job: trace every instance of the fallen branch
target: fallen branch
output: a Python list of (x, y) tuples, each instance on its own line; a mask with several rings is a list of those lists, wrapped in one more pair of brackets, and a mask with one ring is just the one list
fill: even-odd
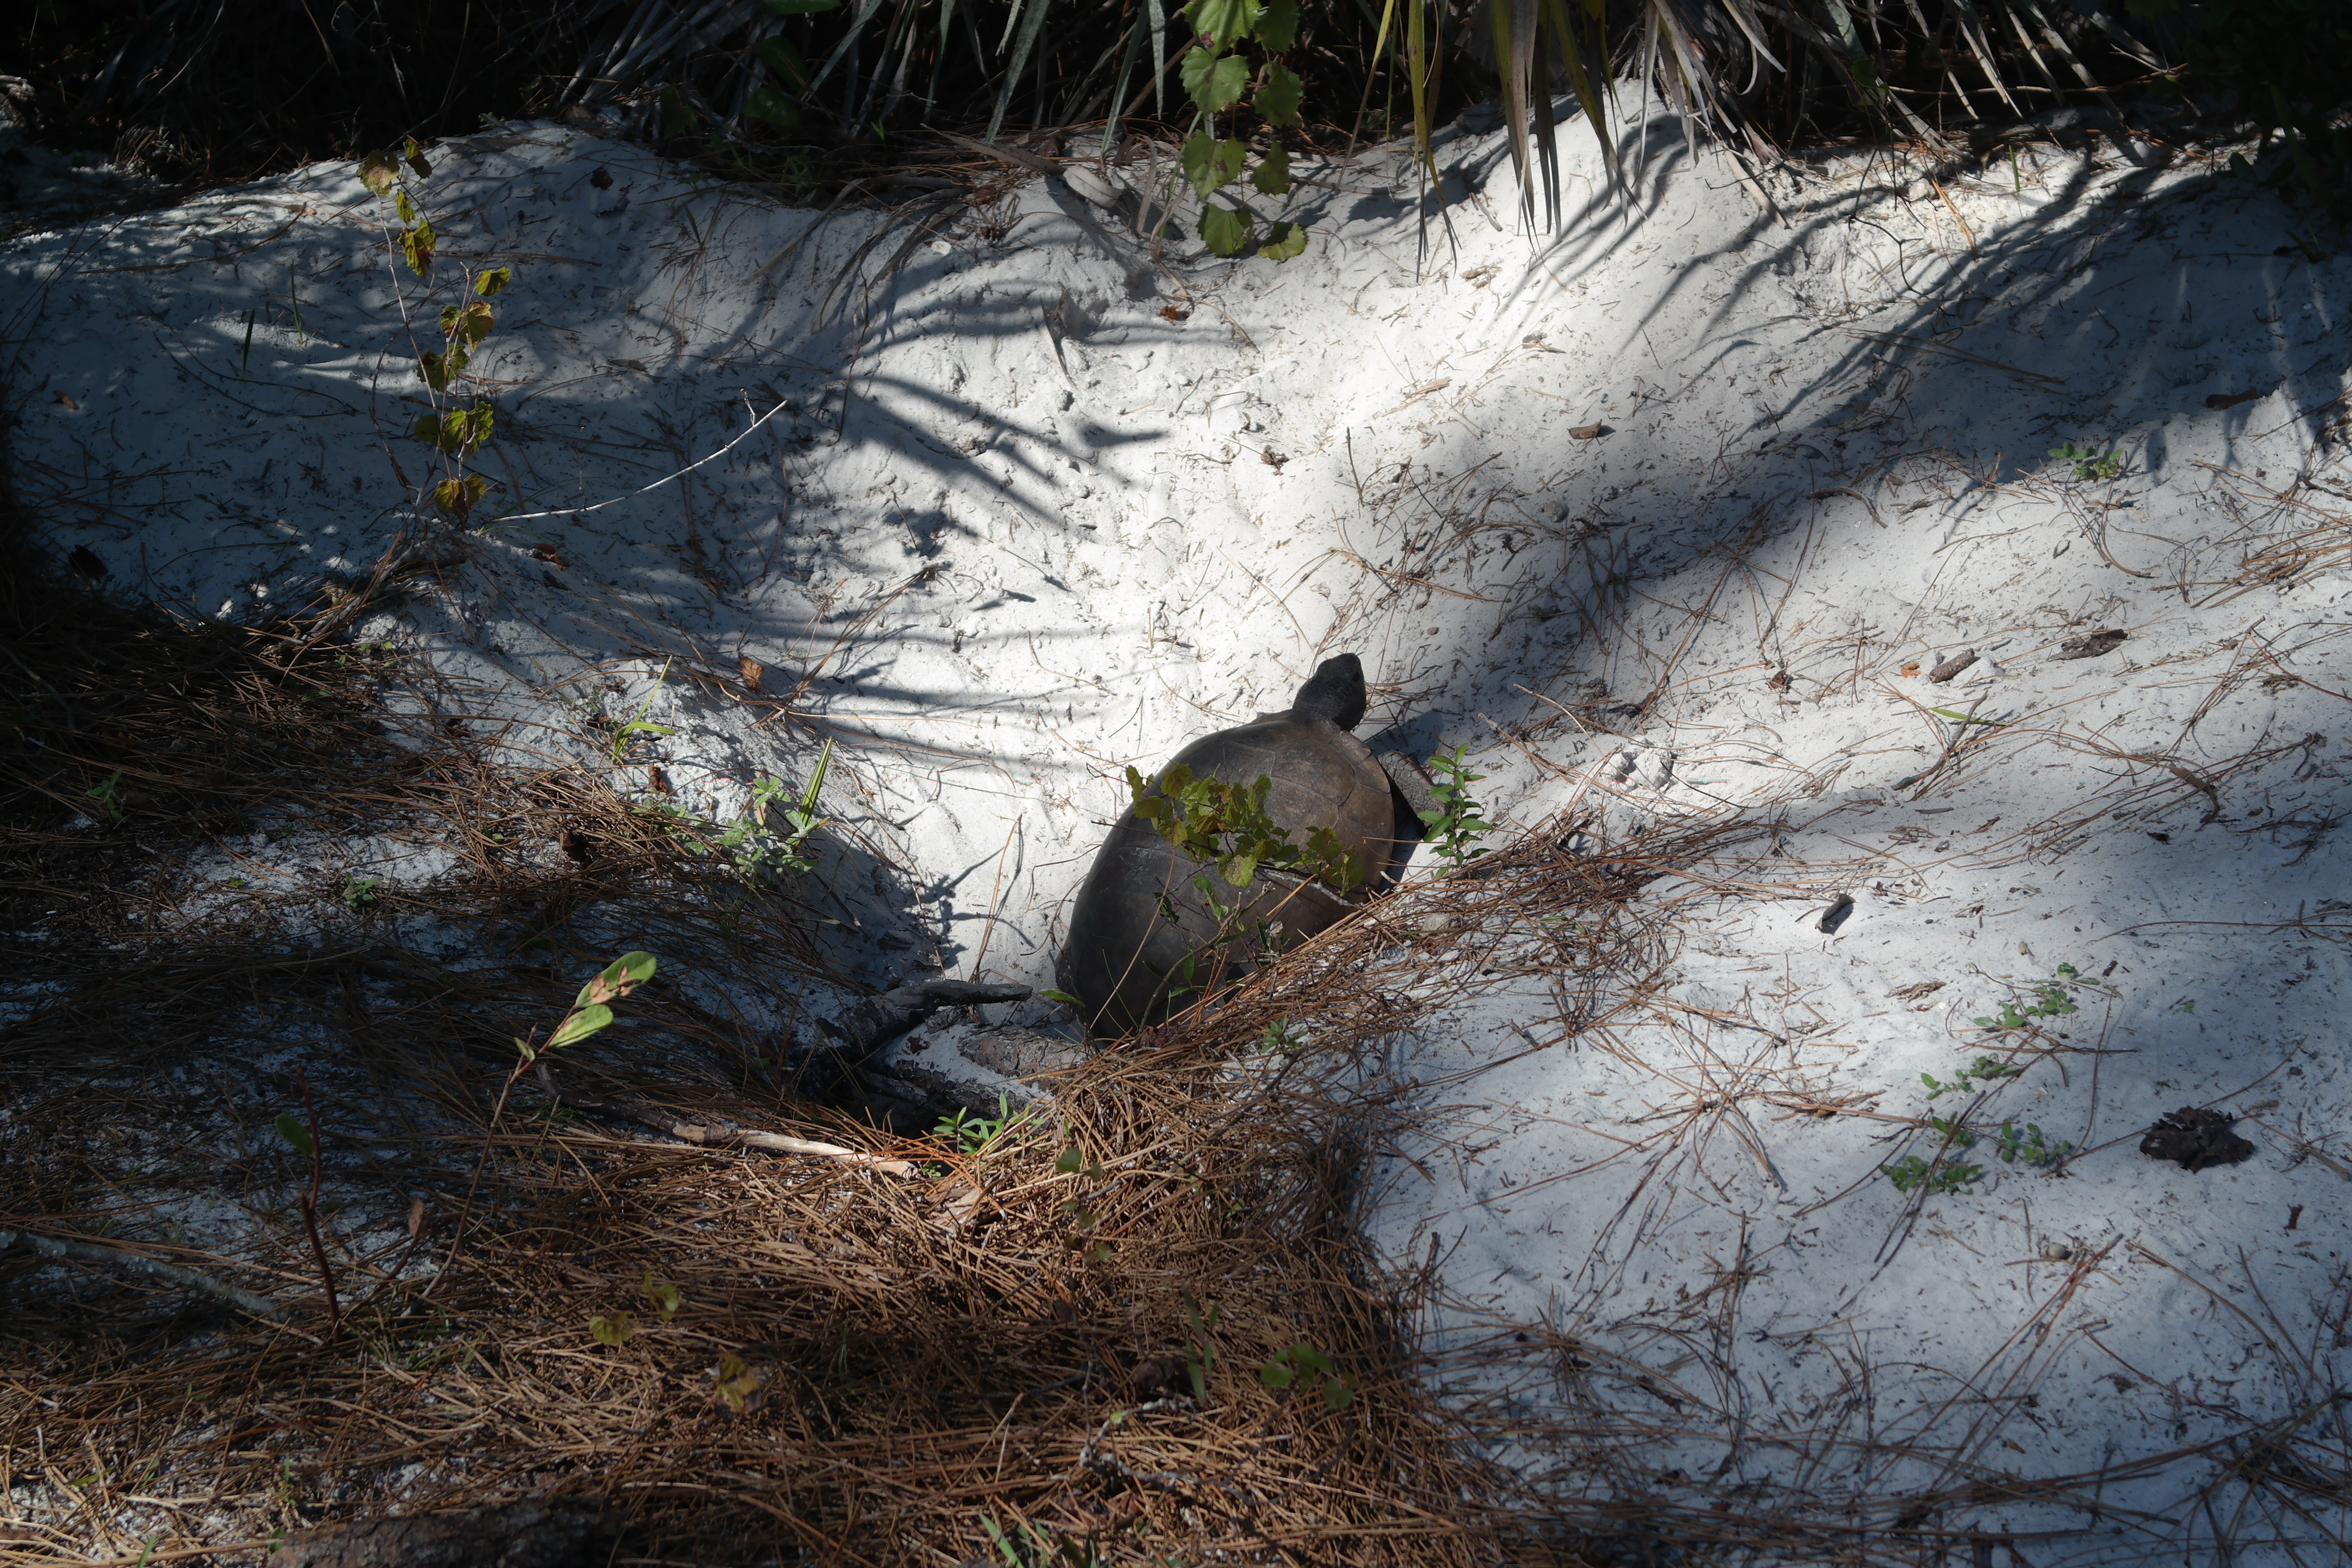
[(288, 1316), (287, 1307), (200, 1272), (127, 1250), (87, 1242), (68, 1241), (27, 1232), (0, 1230), (0, 1253), (18, 1245), (51, 1260), (97, 1263), (144, 1274), (215, 1297), (253, 1315), (275, 1321)]
[(744, 1129), (722, 1119), (705, 1122), (688, 1121), (651, 1106), (565, 1093), (561, 1103), (588, 1114), (627, 1121), (654, 1128), (688, 1142), (705, 1147), (749, 1147), (776, 1152), (822, 1158), (870, 1167), (889, 1175), (914, 1175), (916, 1167), (909, 1162), (864, 1152), (839, 1144)]

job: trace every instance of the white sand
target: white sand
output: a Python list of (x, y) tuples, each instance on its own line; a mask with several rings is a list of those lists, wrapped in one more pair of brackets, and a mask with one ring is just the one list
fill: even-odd
[[(1654, 994), (1571, 973), (1467, 987), (1394, 1058), (1432, 1088), (1421, 1129), (1386, 1166), (1374, 1233), (1398, 1260), (1436, 1257), (1454, 1303), (1427, 1326), (1438, 1345), (1538, 1321), (1585, 1346), (1565, 1387), (1559, 1361), (1463, 1363), (1465, 1401), (1514, 1389), (1532, 1416), (1590, 1415), (1562, 1491), (1814, 1526), (1795, 1556), (1911, 1552), (1884, 1529), (2013, 1534), (2020, 1563), (2199, 1560), (2225, 1534), (2246, 1562), (2289, 1561), (2284, 1540), (2345, 1539), (2346, 1434), (2334, 1401), (2348, 1287), (2342, 1032), (2347, 577), (2333, 559), (2247, 589), (2241, 563), (2294, 536), (2342, 539), (2346, 261), (2309, 261), (2266, 198), (2044, 148), (1938, 189), (1875, 160), (1777, 180), (1769, 219), (1725, 167), (1660, 126), (1631, 206), (1588, 214), (1598, 163), (1581, 127), (1564, 127), (1575, 223), (1533, 244), (1517, 225), (1498, 140), (1448, 144), (1441, 161), (1492, 183), (1454, 207), (1417, 274), (1410, 165), (1385, 150), (1301, 194), (1312, 246), (1288, 265), (1149, 258), (1056, 181), (1023, 184), (992, 220), (928, 237), (865, 213), (778, 210), (567, 129), (516, 126), (446, 147), (427, 195), (446, 258), (516, 268), (488, 355), (500, 421), (489, 510), (560, 514), (490, 526), (443, 584), (359, 629), (413, 647), (520, 748), (593, 758), (586, 710), (634, 713), (668, 656), (721, 671), (751, 656), (846, 748), (827, 809), (897, 864), (835, 911), (903, 908), (898, 967), (1048, 984), (1057, 908), (1119, 805), (1121, 767), (1274, 706), (1329, 651), (1359, 651), (1382, 689), (1371, 721), (1470, 749), (1513, 832), (1539, 831), (1570, 800), (1607, 808), (1580, 848), (1740, 821), (1748, 837), (1643, 898), (1675, 912)], [(345, 167), (323, 166), (172, 210), (18, 239), (3, 253), (20, 480), (59, 550), (95, 551), (115, 592), (195, 616), (254, 616), (370, 568), (402, 528), (419, 396), (372, 203)], [(673, 671), (646, 716), (676, 729), (615, 775), (633, 793), (657, 760), (686, 801), (731, 820), (754, 777), (803, 778), (819, 733)], [(2063, 1056), (1988, 1086), (1967, 1190), (1913, 1203), (1874, 1169), (1935, 1148), (1925, 1088), (1986, 1053), (1971, 1018), (2027, 1003), (2063, 962), (2084, 974)], [(2246, 1116), (2252, 1159), (2194, 1174), (2136, 1151), (2157, 1112), (2207, 1102)], [(2054, 1175), (1993, 1154), (2004, 1117), (2086, 1152)], [(2064, 440), (2123, 455), (2121, 478), (2076, 483), (2042, 454)], [(2251, 1488), (2229, 1461), (2273, 1426), (2288, 1458)], [(2057, 660), (2063, 640), (2111, 626), (2130, 636), (2100, 658)], [(1900, 672), (1969, 647), (1979, 660), (1948, 686)], [(1505, 1403), (1488, 1408), (1498, 1450), (1538, 1467)], [(1956, 734), (1978, 743), (1919, 785)]]

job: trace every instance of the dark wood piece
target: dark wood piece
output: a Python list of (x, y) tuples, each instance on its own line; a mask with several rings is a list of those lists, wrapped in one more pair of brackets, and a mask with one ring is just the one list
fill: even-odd
[(460, 1512), (373, 1519), (294, 1533), (270, 1556), (271, 1568), (603, 1568), (609, 1559), (611, 1533), (593, 1506), (556, 1500), (509, 1502)]

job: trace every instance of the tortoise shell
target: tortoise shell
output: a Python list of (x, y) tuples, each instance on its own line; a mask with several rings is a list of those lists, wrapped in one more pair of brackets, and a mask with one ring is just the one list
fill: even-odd
[[(1363, 676), (1356, 655), (1324, 661), (1291, 709), (1196, 740), (1170, 760), (1201, 775), (1244, 786), (1267, 776), (1266, 815), (1300, 847), (1315, 826), (1327, 827), (1361, 859), (1370, 887), (1346, 897), (1323, 883), (1285, 872), (1261, 869), (1247, 889), (1218, 887), (1219, 902), (1244, 906), (1238, 929), (1246, 934), (1279, 922), (1274, 946), (1282, 951), (1330, 925), (1392, 875), (1412, 836), (1401, 830), (1396, 789), (1368, 746), (1350, 731), (1365, 711)], [(1246, 935), (1213, 951), (1218, 923), (1192, 879), (1216, 873), (1176, 851), (1130, 807), (1112, 828), (1076, 895), (1056, 973), (1060, 987), (1078, 997), (1088, 1033), (1107, 1037), (1162, 1021), (1173, 1011), (1240, 979), (1255, 967), (1254, 944)]]

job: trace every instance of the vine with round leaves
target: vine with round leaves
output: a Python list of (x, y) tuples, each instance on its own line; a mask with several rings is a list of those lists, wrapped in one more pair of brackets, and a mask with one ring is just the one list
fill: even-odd
[(1297, 42), (1299, 0), (1192, 0), (1181, 12), (1198, 39), (1180, 62), (1180, 79), (1199, 111), (1194, 129), (1180, 149), (1181, 171), (1202, 203), (1198, 231), (1210, 250), (1220, 257), (1235, 257), (1255, 238), (1259, 255), (1280, 262), (1304, 250), (1307, 232), (1296, 221), (1273, 222), (1261, 237), (1256, 214), (1236, 198), (1229, 205), (1210, 198), (1244, 180), (1261, 195), (1278, 196), (1292, 189), (1288, 153), (1280, 142), (1272, 139), (1251, 167), (1249, 145), (1238, 133), (1240, 114), (1245, 109), (1276, 132), (1297, 126), (1303, 93), (1300, 78), (1280, 60)]
[[(435, 410), (416, 419), (410, 432), (415, 440), (433, 448), (446, 471), (428, 491), (436, 509), (463, 523), (487, 494), (488, 480), (469, 468), (469, 458), (493, 436), (495, 411), (485, 398), (444, 402), (460, 382), (474, 353), (497, 327), (489, 300), (511, 283), (511, 268), (499, 267), (467, 271), (461, 303), (444, 308), (438, 314), (442, 348), (418, 350), (415, 364)], [(359, 177), (373, 195), (391, 197), (400, 229), (397, 248), (417, 279), (429, 282), (439, 238), (410, 189), (430, 177), (433, 168), (412, 137), (397, 156), (387, 150), (370, 153), (358, 165)]]

